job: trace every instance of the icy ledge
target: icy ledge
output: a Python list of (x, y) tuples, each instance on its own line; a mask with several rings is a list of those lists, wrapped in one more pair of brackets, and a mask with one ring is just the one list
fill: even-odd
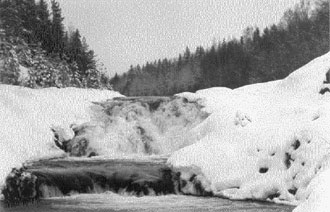
[(325, 77), (330, 68), (330, 53), (327, 53), (292, 73), (285, 79), (266, 83), (251, 85), (232, 90), (225, 88), (215, 88), (198, 91), (194, 93), (177, 94), (190, 100), (200, 100), (205, 106), (205, 110), (211, 114), (206, 120), (191, 131), (192, 139), (196, 140), (196, 143), (177, 151), (169, 158), (168, 163), (176, 171), (181, 173), (181, 178), (187, 182), (182, 190), (186, 193), (194, 194), (198, 191), (193, 184), (197, 182), (207, 191), (216, 195), (232, 199), (257, 199), (299, 205), (293, 212), (314, 211), (327, 211), (330, 207), (330, 170), (329, 166), (330, 146), (330, 97), (329, 92), (325, 92), (329, 86), (325, 81)]

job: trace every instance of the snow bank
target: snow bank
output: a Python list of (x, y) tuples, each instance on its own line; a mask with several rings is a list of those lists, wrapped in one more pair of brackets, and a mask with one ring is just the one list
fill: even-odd
[(63, 135), (73, 136), (69, 126), (72, 124), (79, 124), (90, 121), (90, 107), (93, 101), (99, 101), (119, 96), (121, 96), (119, 93), (111, 91), (101, 91), (90, 89), (67, 88), (63, 89), (51, 88), (34, 90), (32, 89), (7, 85), (0, 85), (0, 121), (1, 125), (0, 130), (0, 185), (2, 185), (5, 177), (13, 167), (19, 166), (27, 160), (44, 157), (50, 157), (62, 154), (64, 152), (58, 149), (55, 145), (51, 127), (61, 126), (62, 129), (68, 131)]
[(192, 138), (197, 142), (176, 152), (169, 158), (168, 163), (176, 170), (181, 173), (181, 178), (188, 182), (182, 192), (193, 194), (197, 192), (192, 185), (192, 178), (196, 178), (206, 191), (210, 191), (219, 196), (223, 196), (232, 199), (258, 199), (284, 203), (297, 204), (304, 202), (294, 211), (317, 211), (325, 211), (330, 205), (324, 208), (316, 207), (319, 201), (329, 204), (330, 195), (323, 194), (330, 184), (328, 161), (330, 150), (330, 94), (326, 91), (322, 96), (320, 91), (330, 85), (324, 83), (325, 77), (330, 68), (330, 53), (327, 53), (292, 73), (285, 79), (271, 82), (246, 86), (233, 90), (225, 88), (214, 88), (197, 91), (196, 93), (183, 93), (177, 95), (188, 99), (200, 102), (205, 106), (205, 110), (211, 114), (203, 123), (192, 129)]

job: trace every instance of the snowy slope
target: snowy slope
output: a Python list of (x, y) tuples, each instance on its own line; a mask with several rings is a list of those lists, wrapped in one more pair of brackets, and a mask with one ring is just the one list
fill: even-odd
[(72, 132), (69, 127), (72, 124), (80, 124), (90, 120), (89, 109), (92, 101), (99, 101), (122, 95), (116, 92), (110, 91), (101, 91), (90, 89), (81, 89), (71, 88), (59, 89), (55, 88), (39, 89), (33, 90), (28, 88), (6, 85), (0, 85), (0, 121), (1, 125), (0, 130), (0, 185), (2, 184), (5, 177), (13, 167), (19, 166), (26, 160), (43, 157), (50, 157), (64, 153), (58, 149), (54, 143), (51, 127), (61, 126), (64, 130), (69, 129), (63, 135), (71, 136)]
[[(330, 68), (330, 53), (327, 53), (295, 71), (285, 79), (261, 84), (250, 85), (233, 90), (222, 88), (215, 88), (198, 91), (194, 93), (183, 93), (177, 95), (203, 102), (207, 111), (212, 113), (203, 123), (195, 128), (193, 138), (198, 142), (176, 152), (169, 158), (168, 162), (175, 169), (181, 172), (181, 177), (188, 182), (192, 175), (197, 175), (196, 179), (200, 181), (205, 189), (217, 195), (233, 199), (259, 199), (298, 204), (309, 198), (308, 202), (301, 205), (294, 211), (311, 211), (307, 209), (316, 201), (323, 201), (329, 205), (330, 195), (319, 199), (313, 197), (322, 195), (323, 189), (329, 187), (330, 180), (328, 168), (330, 148), (330, 97), (329, 92), (322, 95), (318, 92), (327, 85), (323, 83), (326, 74)], [(185, 193), (196, 193), (192, 186), (187, 185)], [(325, 207), (317, 211), (325, 211)]]

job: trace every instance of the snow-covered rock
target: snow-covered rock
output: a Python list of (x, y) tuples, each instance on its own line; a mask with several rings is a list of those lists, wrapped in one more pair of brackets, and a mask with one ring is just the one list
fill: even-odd
[(54, 142), (54, 136), (51, 129), (59, 126), (63, 131), (64, 139), (70, 138), (70, 124), (79, 124), (90, 121), (91, 114), (90, 107), (93, 101), (99, 101), (123, 95), (113, 91), (86, 89), (69, 88), (61, 89), (54, 88), (40, 89), (31, 89), (22, 87), (7, 85), (0, 85), (0, 147), (0, 185), (2, 185), (6, 176), (13, 167), (21, 166), (22, 163), (28, 160), (44, 157), (60, 156), (64, 152), (58, 148)]
[[(329, 92), (320, 92), (327, 86), (324, 82), (326, 74), (330, 68), (330, 53), (327, 53), (297, 70), (282, 80), (246, 86), (233, 90), (222, 88), (214, 88), (202, 90), (195, 93), (183, 93), (177, 95), (192, 100), (199, 100), (211, 114), (203, 123), (192, 130), (197, 134), (197, 142), (176, 152), (169, 158), (168, 163), (177, 171), (181, 173), (181, 178), (187, 182), (194, 176), (201, 184), (205, 190), (219, 196), (223, 196), (232, 199), (247, 199), (270, 200), (276, 202), (295, 204), (303, 203), (295, 210), (298, 211), (325, 211), (327, 207), (321, 206), (315, 207), (320, 203), (328, 205), (330, 197), (325, 191), (330, 185), (328, 162), (330, 155), (330, 97)], [(187, 189), (185, 193), (195, 193), (194, 189)]]

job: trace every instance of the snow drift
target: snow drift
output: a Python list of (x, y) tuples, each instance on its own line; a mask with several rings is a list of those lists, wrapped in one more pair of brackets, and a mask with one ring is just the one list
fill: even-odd
[[(212, 113), (203, 123), (194, 129), (196, 143), (177, 151), (169, 158), (168, 163), (177, 171), (181, 172), (181, 177), (187, 181), (193, 176), (201, 183), (204, 189), (216, 195), (233, 199), (247, 199), (270, 200), (283, 203), (298, 204), (303, 201), (308, 200), (296, 208), (295, 211), (308, 211), (312, 208), (318, 211), (326, 211), (330, 206), (330, 196), (323, 196), (323, 191), (328, 190), (330, 182), (329, 172), (330, 140), (330, 95), (327, 91), (329, 84), (325, 83), (326, 74), (330, 68), (330, 52), (312, 61), (282, 80), (260, 84), (251, 85), (232, 90), (224, 88), (215, 88), (198, 91), (194, 93), (177, 94), (190, 100), (202, 99), (204, 103), (206, 111)], [(195, 194), (196, 190), (190, 182), (185, 187), (185, 193)]]

